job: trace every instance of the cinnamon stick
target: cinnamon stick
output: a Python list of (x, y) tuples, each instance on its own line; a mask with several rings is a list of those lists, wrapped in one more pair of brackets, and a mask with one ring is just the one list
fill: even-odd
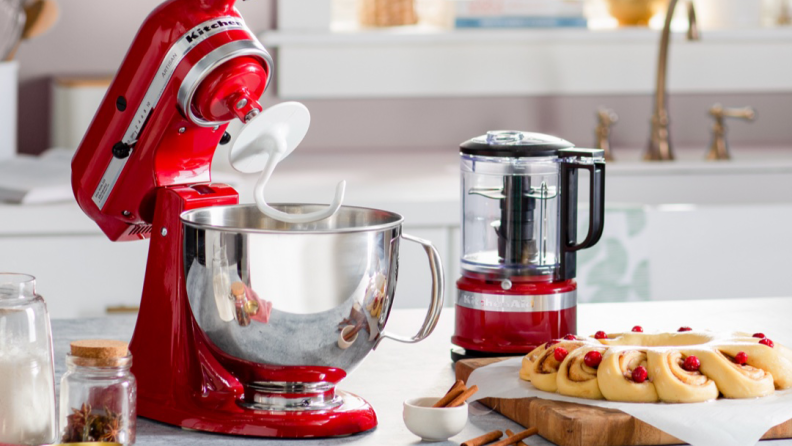
[[(508, 429), (506, 429), (505, 432), (508, 437), (511, 437), (515, 435), (514, 432)], [(528, 446), (525, 442), (521, 441), (516, 442), (516, 446)]]
[(363, 327), (363, 323), (359, 322), (354, 326), (355, 327), (343, 336), (344, 340), (348, 342), (351, 342), (357, 334)]
[(500, 439), (503, 434), (503, 432), (499, 430), (496, 430), (475, 438), (463, 442), (460, 446), (482, 446), (493, 441)]
[(462, 388), (464, 387), (466, 388), (464, 380), (458, 379), (449, 389), (446, 393), (448, 393), (458, 388)]
[(438, 408), (440, 407), (444, 407), (463, 392), (467, 389), (463, 380), (457, 380), (443, 397), (435, 403), (432, 407)]
[(464, 391), (464, 392), (455, 398), (449, 403), (444, 407), (456, 407), (461, 405), (471, 396), (478, 391), (477, 385), (473, 385), (473, 386)]
[(538, 433), (538, 430), (535, 426), (526, 430), (502, 440), (491, 444), (487, 446), (507, 446), (514, 445), (524, 439), (530, 436), (534, 435)]

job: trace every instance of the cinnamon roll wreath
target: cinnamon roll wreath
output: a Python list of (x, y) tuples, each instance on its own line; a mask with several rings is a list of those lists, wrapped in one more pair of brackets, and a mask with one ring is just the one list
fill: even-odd
[(645, 402), (688, 403), (712, 400), (721, 396), (727, 398), (750, 398), (770, 395), (777, 389), (792, 388), (792, 350), (774, 343), (762, 334), (730, 333), (720, 334), (683, 328), (677, 333), (645, 333), (639, 332), (606, 334), (599, 331), (594, 337), (584, 338), (568, 335), (564, 339), (551, 341), (536, 348), (523, 358), (519, 378), (530, 382), (540, 390), (583, 398), (630, 402)]

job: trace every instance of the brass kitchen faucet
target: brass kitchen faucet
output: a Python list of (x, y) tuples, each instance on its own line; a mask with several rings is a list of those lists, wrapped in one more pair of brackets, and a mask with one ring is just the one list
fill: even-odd
[[(651, 122), (651, 135), (648, 149), (644, 155), (644, 160), (655, 161), (666, 161), (674, 159), (672, 148), (669, 136), (669, 118), (666, 100), (668, 52), (670, 40), (670, 26), (678, 0), (670, 0), (661, 37), (657, 69), (657, 78), (654, 105), (654, 111)], [(687, 9), (689, 25), (687, 35), (688, 40), (699, 40), (699, 35), (694, 6), (692, 0), (687, 0)]]
[(595, 131), (596, 143), (596, 148), (602, 149), (604, 152), (604, 157), (606, 161), (614, 161), (610, 143), (611, 127), (618, 122), (618, 115), (613, 110), (605, 108), (600, 108), (597, 113), (598, 123)]

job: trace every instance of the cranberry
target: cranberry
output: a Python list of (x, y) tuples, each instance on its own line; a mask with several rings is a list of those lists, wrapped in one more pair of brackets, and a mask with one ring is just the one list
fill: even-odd
[(745, 365), (747, 362), (747, 355), (746, 353), (741, 351), (734, 357), (735, 362), (740, 365)]
[(568, 351), (562, 347), (557, 347), (554, 351), (554, 357), (558, 362), (562, 362), (566, 357), (568, 355)]
[(692, 331), (692, 329), (691, 327), (683, 326), (685, 327), (680, 327), (678, 330), (678, 332), (685, 332)]
[(765, 338), (765, 335), (762, 333), (754, 333), (752, 336), (752, 337), (757, 338)]
[(647, 371), (643, 366), (639, 366), (633, 370), (632, 373), (632, 378), (634, 382), (638, 383), (642, 383), (647, 380), (648, 375)]
[(632, 332), (643, 332), (643, 328), (640, 326), (637, 325), (632, 328)]
[(602, 359), (602, 354), (598, 351), (594, 350), (587, 353), (584, 357), (584, 363), (588, 366), (592, 368), (596, 368), (601, 363)]
[(759, 342), (759, 343), (767, 346), (772, 348), (773, 346), (774, 348), (774, 343), (768, 338), (762, 338)]
[(688, 356), (683, 363), (682, 368), (690, 372), (698, 371), (700, 367), (700, 360), (695, 356)]
[(607, 335), (604, 331), (597, 331), (594, 336), (595, 339), (607, 339), (608, 336)]
[(577, 339), (575, 335), (571, 334), (566, 334), (563, 339), (572, 341)]
[(552, 341), (548, 341), (545, 345), (545, 349), (547, 349), (553, 345), (557, 344), (561, 341), (557, 340), (550, 340)]

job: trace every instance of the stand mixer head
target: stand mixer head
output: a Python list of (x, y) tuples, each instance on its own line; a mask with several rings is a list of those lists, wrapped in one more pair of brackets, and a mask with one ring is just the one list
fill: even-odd
[(136, 36), (72, 162), (72, 184), (78, 204), (100, 227), (111, 240), (132, 240), (150, 237), (155, 191), (159, 187), (210, 181), (210, 165), (215, 149), (223, 138), (228, 121), (236, 118), (246, 122), (263, 110), (258, 100), (268, 85), (272, 70), (272, 59), (246, 25), (234, 6), (235, 0), (170, 0), (161, 5), (149, 15)]
[[(168, 0), (145, 20), (72, 161), (72, 185), (78, 203), (112, 241), (151, 239), (140, 311), (130, 347), (138, 390), (137, 409), (140, 416), (191, 429), (239, 435), (278, 437), (324, 437), (354, 434), (374, 428), (378, 422), (373, 408), (359, 397), (334, 388), (384, 338), (416, 343), (431, 333), (437, 323), (443, 300), (443, 277), (439, 254), (430, 243), (402, 234), (400, 215), (378, 210), (335, 206), (328, 218), (319, 222), (286, 222), (264, 216), (254, 205), (238, 205), (238, 193), (227, 185), (211, 182), (210, 166), (216, 146), (229, 140), (224, 135), (228, 121), (238, 119), (247, 123), (257, 116), (273, 120), (258, 102), (269, 81), (272, 70), (271, 58), (244, 24), (232, 0)], [(409, 339), (384, 332), (395, 292), (398, 248), (401, 238), (421, 244), (428, 255), (432, 276), (431, 305), (419, 333)], [(314, 205), (279, 205), (273, 211), (314, 216), (323, 211)], [(293, 342), (294, 330), (322, 332), (309, 342)], [(317, 282), (317, 275), (327, 277), (326, 286), (306, 292), (305, 285)], [(285, 152), (294, 147), (294, 139), (286, 138)], [(309, 271), (303, 266), (318, 261)], [(342, 267), (345, 275), (332, 274)]]

